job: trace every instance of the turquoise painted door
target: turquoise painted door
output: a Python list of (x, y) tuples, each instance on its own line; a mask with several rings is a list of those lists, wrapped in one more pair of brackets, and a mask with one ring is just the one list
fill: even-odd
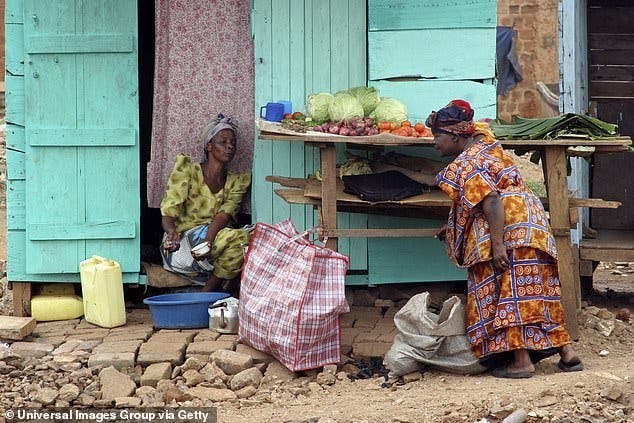
[(102, 1), (90, 0), (24, 0), (24, 38), (26, 206), (25, 274), (77, 274), (79, 262), (94, 254), (112, 258), (120, 263), (128, 281), (138, 274), (140, 263), (139, 224), (140, 214), (137, 55), (137, 5), (135, 0)]

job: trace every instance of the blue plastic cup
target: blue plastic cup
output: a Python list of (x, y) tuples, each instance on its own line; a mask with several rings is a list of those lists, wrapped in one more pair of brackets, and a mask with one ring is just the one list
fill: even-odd
[[(284, 115), (284, 104), (277, 102), (269, 102), (266, 106), (262, 106), (260, 110), (260, 117), (268, 121), (275, 122), (280, 122)], [(263, 112), (264, 108), (266, 111), (263, 116)]]
[(292, 102), (283, 100), (276, 101), (284, 105), (284, 115), (292, 113), (293, 109), (292, 108)]

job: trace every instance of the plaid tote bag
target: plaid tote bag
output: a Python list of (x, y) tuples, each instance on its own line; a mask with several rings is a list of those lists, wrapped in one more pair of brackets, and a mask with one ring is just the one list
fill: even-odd
[(332, 250), (315, 245), (307, 239), (307, 232), (299, 235), (289, 218), (273, 226), (257, 222), (246, 256), (242, 273), (239, 309), (239, 340), (261, 351), (271, 354), (291, 371), (299, 371), (340, 362), (341, 340), (339, 314), (350, 312), (345, 297), (345, 275), (349, 265), (348, 257)]

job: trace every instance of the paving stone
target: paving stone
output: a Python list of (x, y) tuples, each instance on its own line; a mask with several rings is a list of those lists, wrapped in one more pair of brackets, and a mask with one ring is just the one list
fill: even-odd
[(218, 350), (212, 354), (211, 358), (216, 364), (219, 367), (228, 375), (234, 375), (253, 366), (253, 361), (251, 357), (245, 354), (241, 354), (233, 351), (225, 350)]
[(76, 347), (82, 343), (82, 341), (73, 339), (70, 340), (62, 344), (50, 353), (54, 356), (61, 354), (69, 353), (75, 350)]
[(170, 332), (162, 332), (155, 333), (149, 338), (147, 342), (150, 343), (160, 342), (161, 343), (172, 343), (185, 344), (190, 343), (193, 339), (195, 335), (192, 333)]
[(93, 349), (93, 353), (123, 353), (127, 352), (136, 354), (142, 342), (141, 340), (126, 340), (128, 341), (110, 342), (104, 342), (97, 346)]
[(146, 341), (150, 336), (153, 332), (144, 330), (145, 331), (133, 331), (125, 333), (124, 332), (120, 333), (111, 333), (102, 340), (105, 342), (113, 342), (133, 340), (137, 340)]
[(238, 399), (236, 395), (232, 390), (227, 389), (207, 388), (205, 387), (198, 386), (188, 389), (187, 394), (202, 400), (209, 400), (213, 402), (218, 402), (232, 400)]
[(352, 328), (354, 322), (356, 318), (353, 314), (349, 313), (340, 316), (340, 324), (341, 328)]
[(354, 343), (369, 342), (371, 342), (376, 341), (381, 334), (374, 331), (371, 331), (367, 332), (363, 332), (359, 333), (355, 339)]
[(71, 328), (62, 330), (44, 330), (38, 331), (38, 330), (37, 326), (31, 334), (31, 336), (36, 337), (34, 338), (53, 337), (65, 336), (70, 333), (71, 333), (75, 330)]
[(198, 328), (196, 329), (181, 329), (180, 332), (183, 333), (193, 333), (195, 337), (200, 331), (205, 330), (205, 329)]
[(106, 367), (111, 366), (117, 369), (130, 368), (134, 367), (135, 363), (135, 354), (130, 352), (124, 352), (120, 353), (112, 352), (104, 352), (91, 355), (88, 361), (88, 367), (93, 367), (102, 366)]
[(262, 380), (263, 376), (261, 372), (257, 368), (253, 367), (242, 371), (236, 374), (231, 378), (230, 382), (230, 386), (232, 390), (236, 391), (241, 389), (247, 386), (253, 386), (257, 388)]
[(236, 342), (232, 340), (228, 340), (222, 341), (220, 339), (216, 341), (193, 342), (188, 345), (186, 350), (186, 354), (191, 355), (197, 354), (202, 355), (210, 355), (214, 352), (218, 350), (234, 350)]
[(238, 335), (234, 334), (221, 334), (219, 338), (218, 337), (218, 341), (232, 341), (237, 342), (238, 340)]
[(392, 344), (397, 333), (396, 329), (391, 330), (393, 331), (387, 332), (383, 334), (377, 338), (377, 341), (382, 342), (386, 342)]
[(185, 381), (185, 382), (188, 387), (195, 386), (201, 383), (205, 380), (205, 378), (201, 373), (196, 370), (192, 369), (190, 369), (185, 371), (182, 375), (182, 376)]
[(185, 358), (186, 360), (191, 359), (195, 359), (199, 361), (204, 363), (208, 363), (210, 358), (210, 356), (209, 355), (201, 354), (185, 354)]
[(171, 363), (167, 362), (162, 362), (160, 363), (154, 363), (147, 367), (145, 371), (141, 377), (141, 386), (149, 386), (156, 387), (160, 380), (169, 379), (171, 375), (172, 371), (172, 367)]
[(102, 329), (100, 326), (93, 324), (82, 318), (80, 322), (76, 325), (75, 329), (79, 330), (84, 329)]
[(127, 312), (126, 319), (127, 324), (131, 325), (136, 324), (144, 324), (152, 326), (153, 322), (149, 309), (132, 309)]
[(54, 346), (51, 344), (32, 342), (15, 342), (11, 345), (11, 349), (13, 353), (25, 358), (40, 358), (50, 353), (54, 350)]
[(261, 383), (263, 385), (267, 385), (279, 383), (288, 381), (293, 379), (297, 377), (294, 373), (289, 370), (279, 362), (280, 361), (275, 360), (268, 365)]
[(67, 340), (75, 339), (83, 341), (97, 340), (102, 341), (107, 334), (107, 332), (99, 331), (85, 331), (87, 332), (76, 333), (72, 333), (67, 336)]
[(201, 360), (197, 357), (188, 357), (185, 362), (181, 367), (181, 370), (184, 371), (192, 369), (196, 370), (200, 370), (201, 368), (205, 366), (208, 361), (209, 360)]
[(355, 341), (353, 345), (353, 355), (360, 357), (384, 357), (391, 347), (392, 344), (387, 342), (380, 342), (376, 341), (372, 342), (359, 342)]
[(185, 342), (178, 344), (174, 344), (159, 342), (152, 343), (148, 342), (140, 346), (137, 359), (137, 363), (143, 366), (146, 366), (155, 363), (168, 361), (173, 365), (179, 365), (183, 363), (185, 346)]
[(57, 347), (66, 342), (67, 337), (65, 336), (56, 336), (54, 337), (45, 337), (35, 338), (34, 337), (33, 342), (39, 343), (50, 344), (54, 346), (55, 347)]
[(247, 345), (243, 344), (237, 344), (235, 350), (236, 352), (249, 355), (252, 359), (254, 364), (263, 363), (269, 363), (276, 359), (272, 356), (266, 353), (260, 351)]
[(101, 340), (92, 340), (88, 341), (83, 341), (76, 347), (74, 351), (91, 351), (96, 347), (101, 344)]
[(126, 325), (117, 327), (110, 329), (110, 334), (114, 335), (123, 334), (131, 332), (147, 332), (150, 336), (154, 331), (152, 324), (136, 323), (132, 323), (128, 322)]
[(217, 340), (220, 336), (221, 334), (217, 332), (207, 329), (203, 330), (202, 330), (194, 337), (194, 342), (199, 342), (213, 340)]
[(59, 399), (66, 401), (72, 401), (76, 399), (80, 394), (80, 389), (78, 386), (68, 383), (70, 384), (65, 384), (60, 388), (59, 393)]
[(123, 374), (113, 367), (108, 367), (101, 370), (99, 374), (99, 380), (101, 388), (101, 399), (112, 401), (116, 398), (121, 397), (126, 397), (132, 395), (136, 389), (136, 385), (132, 379), (127, 375)]
[(257, 392), (257, 388), (253, 386), (249, 385), (235, 392), (237, 398), (242, 399), (248, 398), (256, 394)]
[(120, 397), (114, 398), (116, 408), (131, 408), (140, 407), (142, 402), (141, 398), (126, 396), (128, 397)]

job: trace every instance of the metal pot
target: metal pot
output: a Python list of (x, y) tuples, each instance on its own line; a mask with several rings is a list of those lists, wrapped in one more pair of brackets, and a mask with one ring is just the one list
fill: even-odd
[(208, 307), (209, 318), (209, 329), (213, 330), (220, 333), (231, 334), (238, 334), (238, 300), (234, 298), (228, 298), (217, 301)]

